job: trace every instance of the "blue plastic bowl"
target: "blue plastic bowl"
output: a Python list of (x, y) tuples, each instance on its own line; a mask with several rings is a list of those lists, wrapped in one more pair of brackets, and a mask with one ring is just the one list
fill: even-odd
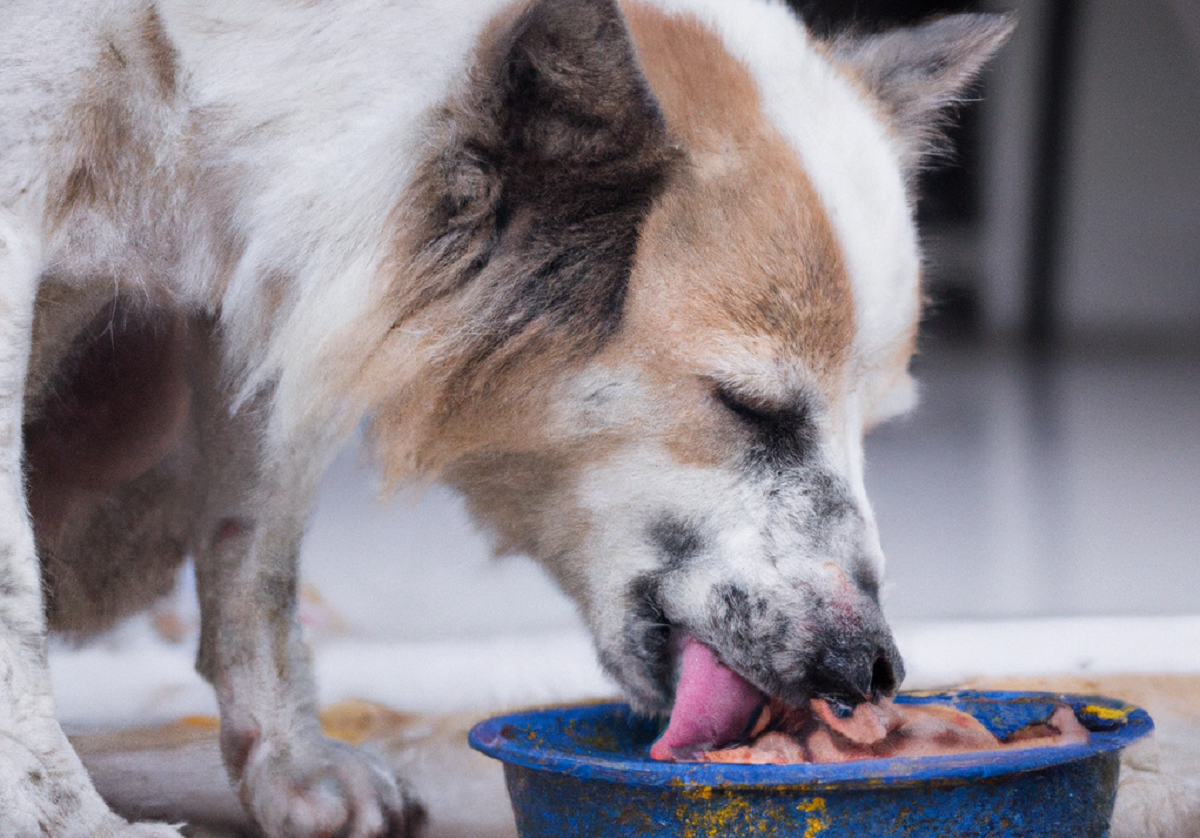
[(973, 715), (999, 737), (1048, 717), (1056, 700), (1067, 703), (1092, 734), (1087, 744), (984, 752), (950, 756), (884, 759), (822, 765), (765, 766), (655, 762), (648, 757), (649, 746), (660, 732), (658, 722), (635, 716), (625, 704), (608, 704), (537, 710), (488, 719), (470, 731), (470, 746), (501, 761), (521, 838), (645, 836), (668, 838), (961, 838), (1084, 838), (1107, 836), (1117, 787), (1120, 750), (1154, 729), (1147, 712), (1110, 698), (1042, 693), (960, 692), (900, 695), (899, 703), (944, 703)]

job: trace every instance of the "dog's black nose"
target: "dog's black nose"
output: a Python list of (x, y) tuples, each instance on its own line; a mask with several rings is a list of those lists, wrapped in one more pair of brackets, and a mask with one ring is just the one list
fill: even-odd
[(904, 676), (903, 662), (889, 635), (884, 641), (877, 644), (856, 645), (851, 648), (828, 648), (810, 675), (812, 695), (853, 706), (881, 695), (890, 695), (895, 692)]

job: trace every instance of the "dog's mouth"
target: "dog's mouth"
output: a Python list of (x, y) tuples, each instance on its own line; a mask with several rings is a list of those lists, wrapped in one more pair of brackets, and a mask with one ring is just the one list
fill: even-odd
[(767, 699), (766, 695), (720, 661), (712, 650), (689, 635), (684, 635), (680, 655), (680, 668), (674, 703), (666, 730), (652, 746), (650, 756), (656, 760), (693, 759), (698, 753), (743, 740)]
[[(650, 757), (659, 760), (692, 760), (700, 753), (745, 742), (770, 697), (721, 661), (713, 650), (687, 633), (681, 633), (677, 642), (679, 662), (675, 699), (665, 732), (651, 746)], [(824, 699), (832, 712), (840, 718), (850, 717), (856, 705), (894, 692), (898, 684), (894, 666), (903, 678), (899, 656), (887, 658), (882, 653), (871, 668), (868, 681), (848, 689), (845, 681), (820, 678), (813, 686), (812, 696)]]

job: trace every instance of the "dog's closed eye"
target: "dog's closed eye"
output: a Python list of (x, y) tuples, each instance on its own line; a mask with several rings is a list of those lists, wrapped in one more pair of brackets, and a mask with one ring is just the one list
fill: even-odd
[(768, 466), (772, 471), (803, 463), (815, 446), (815, 430), (808, 406), (801, 397), (784, 403), (769, 401), (723, 385), (717, 385), (713, 392), (716, 401), (750, 430), (752, 439), (751, 461), (759, 466)]
[(718, 386), (715, 391), (715, 397), (721, 405), (741, 419), (763, 429), (773, 428), (795, 430), (808, 424), (808, 412), (806, 406), (801, 403), (780, 404), (769, 402), (748, 394), (736, 391), (724, 386)]

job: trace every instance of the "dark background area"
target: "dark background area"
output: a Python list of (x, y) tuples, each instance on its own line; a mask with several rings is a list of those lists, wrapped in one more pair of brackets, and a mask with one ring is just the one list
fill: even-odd
[(790, 0), (819, 36), (847, 27), (870, 30), (914, 23), (939, 14), (988, 11), (1016, 14), (1017, 33), (958, 112), (949, 130), (951, 157), (937, 162), (921, 179), (919, 213), (929, 256), (927, 333), (933, 338), (1006, 339), (1043, 354), (1065, 343), (1114, 339), (1143, 344), (1200, 343), (1200, 146), (1200, 4), (1193, 0), (1147, 0), (1141, 4), (1108, 0), (1030, 0), (950, 2), (943, 0)]

